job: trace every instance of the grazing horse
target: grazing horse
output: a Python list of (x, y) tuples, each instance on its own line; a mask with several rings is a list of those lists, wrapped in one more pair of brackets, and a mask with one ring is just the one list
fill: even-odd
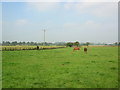
[(79, 47), (75, 47), (73, 50), (73, 51), (76, 50), (80, 50), (80, 48)]
[(84, 52), (87, 53), (87, 48), (84, 48)]

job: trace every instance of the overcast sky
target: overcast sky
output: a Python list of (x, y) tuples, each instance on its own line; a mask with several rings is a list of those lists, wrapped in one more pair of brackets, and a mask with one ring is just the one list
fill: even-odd
[(46, 31), (46, 41), (49, 42), (72, 41), (87, 42), (91, 42), (100, 43), (98, 42), (105, 43), (112, 43), (118, 41), (118, 3), (116, 2), (66, 2), (3, 2), (2, 5), (2, 13), (3, 35), (3, 41), (32, 41), (43, 42), (43, 29), (47, 30)]

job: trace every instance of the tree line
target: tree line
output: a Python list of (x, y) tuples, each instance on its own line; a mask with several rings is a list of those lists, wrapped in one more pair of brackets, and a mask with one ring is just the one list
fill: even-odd
[(101, 43), (89, 43), (91, 42), (80, 43), (77, 41), (75, 42), (68, 42), (67, 41), (66, 46), (72, 47), (73, 46), (83, 46), (96, 45), (105, 45), (118, 46), (119, 45), (120, 47), (120, 42), (116, 42), (111, 44)]
[(4, 42), (0, 43), (0, 45), (6, 46), (10, 46), (23, 45), (36, 46), (45, 46), (43, 45), (50, 46), (54, 45), (59, 46), (65, 46), (65, 43), (63, 42), (57, 42), (53, 43), (45, 42), (38, 43), (40, 42), (23, 42), (25, 41), (21, 42), (13, 41), (14, 42), (6, 41), (2, 41)]
[(50, 46), (54, 46), (52, 45), (61, 46), (66, 46), (70, 47), (74, 46), (78, 46), (87, 45), (85, 46), (92, 45), (120, 45), (120, 42), (116, 42), (111, 44), (99, 43), (91, 43), (89, 42), (81, 43), (77, 41), (75, 42), (57, 42), (53, 43), (45, 42), (39, 42), (41, 43), (37, 42), (23, 42), (25, 41), (21, 42), (13, 41), (14, 42), (6, 41), (2, 41), (4, 42), (0, 43), (0, 45), (6, 46), (10, 46), (23, 45), (36, 46), (45, 46), (43, 45)]

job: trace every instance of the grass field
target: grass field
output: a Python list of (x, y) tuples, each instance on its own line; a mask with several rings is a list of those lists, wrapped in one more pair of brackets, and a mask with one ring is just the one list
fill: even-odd
[(80, 51), (71, 52), (73, 48), (63, 48), (47, 50), (38, 50), (8, 51), (4, 51), (2, 52), (3, 56), (2, 55), (3, 63), (2, 61), (3, 67), (3, 80), (3, 88), (113, 88), (118, 87), (118, 47), (88, 47), (88, 52), (86, 55), (83, 51), (82, 47)]

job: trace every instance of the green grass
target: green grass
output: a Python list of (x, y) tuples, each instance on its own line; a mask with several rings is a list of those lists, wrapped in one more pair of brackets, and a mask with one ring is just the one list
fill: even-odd
[(3, 88), (113, 88), (118, 87), (118, 51), (117, 53), (118, 48), (116, 47), (90, 47), (88, 48), (88, 52), (86, 55), (83, 51), (82, 47), (80, 51), (71, 52), (73, 48), (66, 48), (47, 50), (35, 50), (15, 51), (3, 51), (3, 57), (2, 55), (3, 63)]

